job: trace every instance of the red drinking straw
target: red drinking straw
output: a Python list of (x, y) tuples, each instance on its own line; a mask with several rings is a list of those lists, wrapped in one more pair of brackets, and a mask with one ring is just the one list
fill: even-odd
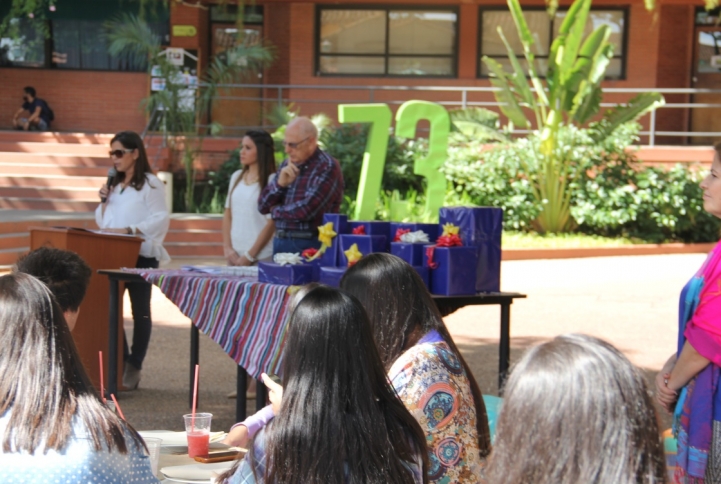
[(195, 371), (195, 375), (193, 395), (192, 413), (191, 424), (191, 431), (194, 431), (194, 422), (196, 410), (197, 402), (198, 387), (199, 365), (200, 364), (196, 364)]
[(104, 386), (103, 365), (103, 360), (102, 351), (99, 351), (99, 358), (100, 378), (100, 382), (101, 398), (104, 404), (106, 403), (106, 399), (104, 396)]
[(119, 414), (123, 420), (126, 420), (122, 411), (118, 403), (114, 394), (110, 394), (111, 397)]

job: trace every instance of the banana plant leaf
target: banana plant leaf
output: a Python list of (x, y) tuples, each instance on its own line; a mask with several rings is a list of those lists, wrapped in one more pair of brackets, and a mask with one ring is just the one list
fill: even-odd
[(633, 98), (625, 105), (620, 105), (608, 111), (603, 120), (593, 126), (593, 138), (597, 143), (605, 139), (622, 124), (635, 120), (647, 113), (664, 105), (666, 100), (660, 93), (654, 92), (642, 93)]
[(510, 87), (509, 81), (501, 65), (496, 61), (486, 56), (481, 59), (487, 66), (491, 72), (496, 77), (491, 77), (490, 81), (493, 86), (501, 89), (495, 93), (497, 99), (500, 103), (500, 109), (509, 119), (515, 125), (525, 128), (529, 126), (528, 120)]

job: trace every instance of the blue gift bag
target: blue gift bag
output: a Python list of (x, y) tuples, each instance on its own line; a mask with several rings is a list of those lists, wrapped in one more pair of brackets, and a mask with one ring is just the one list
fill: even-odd
[(465, 246), (473, 246), (478, 248), (478, 260), (476, 280), (476, 292), (500, 292), (501, 245), (503, 217), (503, 209), (491, 207), (444, 207), (439, 210), (440, 224), (451, 223), (459, 227), (459, 235)]
[(423, 259), (426, 243), (415, 243), (393, 242), (391, 244), (391, 254), (392, 254), (402, 259), (414, 267), (423, 265)]
[(390, 224), (390, 232), (391, 242), (394, 241), (398, 229), (404, 229), (413, 232), (420, 230), (429, 235), (429, 243), (434, 243), (437, 239), (441, 232), (439, 224), (412, 223), (392, 222)]
[(349, 233), (347, 215), (337, 214), (324, 214), (323, 219), (323, 225), (329, 222), (333, 222), (333, 229), (338, 235), (332, 239), (332, 245), (325, 250), (324, 254), (319, 259), (322, 266), (337, 266), (340, 264), (339, 255), (340, 251), (339, 238), (339, 234)]
[(320, 267), (320, 274), (319, 283), (334, 287), (339, 287), (341, 279), (345, 273), (348, 267)]
[[(476, 293), (476, 269), (478, 262), (478, 249), (474, 247), (435, 247), (433, 261), (438, 267), (430, 269), (430, 289), (432, 294), (451, 296), (456, 295), (471, 295)], [(424, 253), (424, 267), (430, 267), (428, 256)], [(426, 249), (433, 245), (426, 245)]]
[(365, 235), (372, 236), (385, 236), (385, 245), (382, 249), (377, 251), (384, 252), (388, 252), (390, 249), (390, 243), (392, 239), (392, 236), (390, 232), (390, 222), (376, 221), (350, 221), (348, 224), (348, 233), (352, 233), (352, 230), (360, 226), (365, 227)]
[(259, 282), (284, 285), (303, 285), (317, 280), (319, 275), (318, 268), (318, 264), (279, 265), (273, 262), (258, 262), (258, 278)]
[(362, 235), (344, 234), (340, 236), (340, 243), (339, 266), (347, 267), (348, 261), (344, 252), (349, 249), (353, 244), (357, 244), (359, 250), (364, 256), (374, 252), (386, 252), (385, 247), (387, 246), (386, 237), (381, 235)]

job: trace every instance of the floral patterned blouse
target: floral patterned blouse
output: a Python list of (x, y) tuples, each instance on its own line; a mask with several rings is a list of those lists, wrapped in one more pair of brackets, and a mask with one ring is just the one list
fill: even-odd
[(420, 424), (425, 434), (429, 452), (429, 482), (442, 484), (459, 483), (483, 483), (483, 469), (486, 463), (479, 455), (478, 437), (476, 427), (476, 412), (470, 384), (460, 360), (435, 330), (427, 334), (414, 346), (401, 355), (394, 363), (389, 372), (391, 382), (403, 403)]

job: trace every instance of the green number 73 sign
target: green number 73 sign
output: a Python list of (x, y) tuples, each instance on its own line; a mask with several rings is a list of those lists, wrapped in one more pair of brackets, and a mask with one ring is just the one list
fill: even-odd
[[(429, 145), (429, 155), (414, 161), (414, 173), (426, 177), (427, 185), (425, 213), (429, 215), (437, 213), (443, 203), (446, 185), (445, 178), (439, 170), (447, 158), (448, 137), (450, 132), (450, 118), (445, 108), (439, 104), (423, 101), (408, 101), (399, 108), (396, 114), (396, 135), (403, 137), (410, 138), (415, 136), (416, 127), (419, 121), (424, 120), (430, 122)], [(339, 104), (339, 121), (343, 123), (351, 122), (371, 124), (367, 143), (363, 158), (354, 216), (356, 220), (370, 219), (374, 218), (376, 203), (381, 187), (392, 116), (390, 108), (385, 104)]]

